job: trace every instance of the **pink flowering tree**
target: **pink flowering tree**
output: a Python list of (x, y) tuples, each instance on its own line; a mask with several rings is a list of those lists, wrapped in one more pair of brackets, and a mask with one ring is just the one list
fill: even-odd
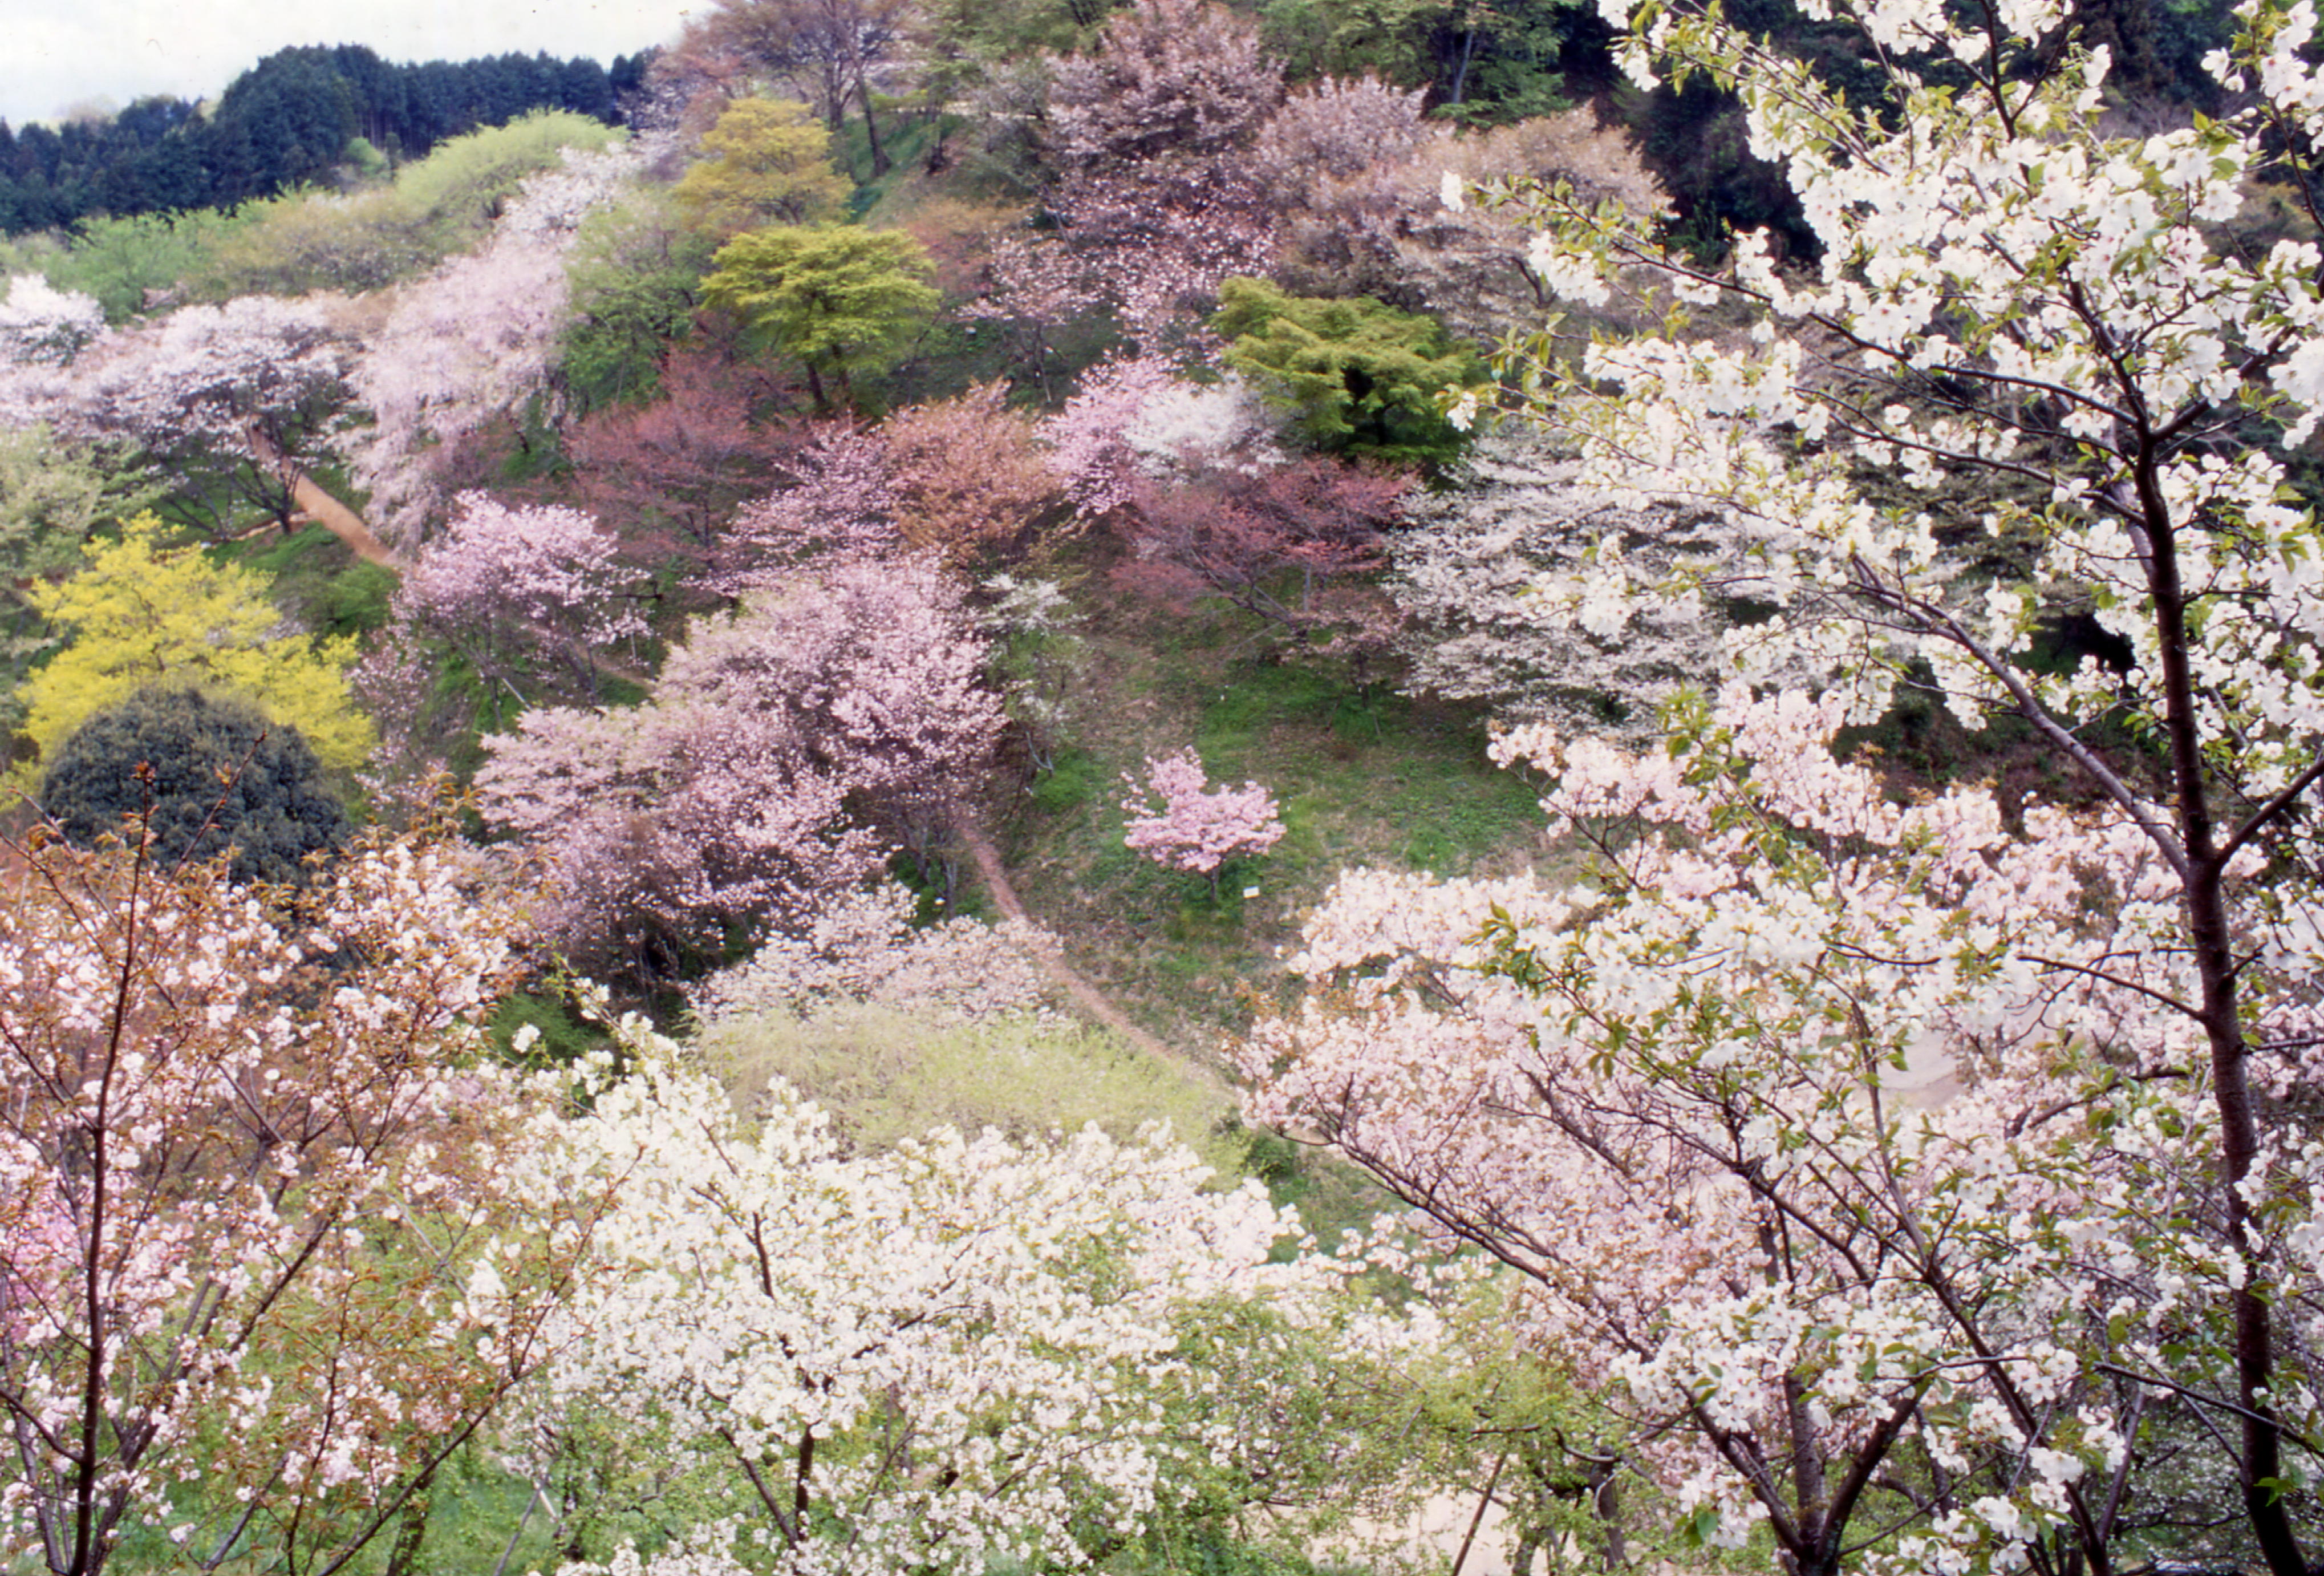
[(97, 1576), (133, 1528), (160, 1535), (194, 1568), (243, 1559), (330, 1571), (420, 1514), (433, 1477), (549, 1353), (548, 1315), (586, 1227), (565, 1203), (512, 1205), (495, 1168), (520, 1146), (526, 1098), (512, 1083), (470, 1067), (486, 1010), (512, 960), (510, 908), (473, 890), (442, 852), (409, 844), (373, 844), (340, 862), (294, 930), (206, 867), (163, 873), (139, 849), (97, 854), (10, 843), (7, 902), (0, 903), (0, 1051), (9, 1098), (0, 1109), (0, 1402), (10, 1421), (0, 1452), (0, 1543), (12, 1569)]
[(1068, 247), (1056, 240), (1031, 240), (1012, 236), (994, 242), (986, 259), (987, 289), (964, 308), (964, 315), (974, 320), (999, 323), (1010, 339), (1020, 366), (1029, 365), (1045, 403), (1052, 398), (1051, 359), (1055, 336), (1099, 305), (1099, 299), (1084, 277), (1084, 270)]
[(1207, 469), (1230, 469), (1250, 476), (1282, 465), (1286, 457), (1276, 440), (1281, 425), (1251, 387), (1237, 375), (1203, 385), (1179, 376), (1172, 363), (1158, 355), (1109, 359), (1090, 369), (1063, 409), (1042, 422), (1040, 435), (1048, 446), (1048, 461), (1080, 518), (1089, 521), (1117, 516), (1147, 484), (1177, 481)]
[(487, 685), (513, 693), (521, 701), (543, 669), (561, 674), (569, 690), (593, 701), (599, 693), (601, 654), (627, 644), (632, 656), (648, 630), (637, 574), (619, 561), (619, 543), (590, 516), (577, 510), (552, 505), (512, 506), (473, 492), (458, 495), (446, 535), (424, 548), (394, 600), (397, 628), (389, 631), (388, 642), (399, 645), (412, 636), (432, 639), (466, 660)]
[(1261, 786), (1248, 781), (1240, 788), (1210, 786), (1198, 754), (1190, 748), (1158, 760), (1149, 758), (1144, 783), (1126, 774), (1122, 780), (1130, 791), (1121, 806), (1131, 815), (1125, 832), (1125, 844), (1168, 868), (1207, 876), (1213, 899), (1219, 896), (1221, 869), (1228, 861), (1263, 854), (1285, 835), (1273, 797)]
[(1062, 409), (1041, 423), (1050, 468), (1063, 484), (1079, 516), (1087, 521), (1102, 519), (1128, 503), (1142, 473), (1143, 456), (1130, 437), (1145, 421), (1150, 406), (1176, 384), (1174, 368), (1164, 357), (1150, 355), (1107, 360), (1087, 370)]
[(880, 433), (836, 421), (825, 424), (806, 443), (774, 467), (788, 484), (737, 510), (715, 546), (706, 586), (729, 595), (740, 595), (756, 585), (784, 576), (825, 556), (851, 557), (890, 551), (901, 544), (896, 521), (895, 473), (887, 445)]
[(372, 412), (372, 425), (348, 429), (340, 440), (355, 478), (369, 493), (372, 523), (382, 538), (401, 548), (417, 543), (442, 505), (440, 477), (458, 456), (461, 444), (495, 419), (553, 393), (549, 380), (572, 307), (565, 263), (584, 217), (613, 199), (637, 169), (635, 157), (619, 149), (592, 154), (568, 151), (561, 168), (528, 180), (485, 246), (452, 261), (401, 292), (383, 327), (367, 341), (349, 373), (355, 401)]
[(1144, 0), (1108, 20), (1092, 51), (1053, 62), (1047, 109), (1051, 152), (1064, 176), (1048, 198), (1089, 288), (1111, 302), (1145, 349), (1185, 328), (1190, 309), (1199, 309), (1228, 276), (1265, 272), (1274, 255), (1275, 216), (1248, 157), (1251, 139), (1282, 98), (1281, 63), (1264, 51), (1256, 23), (1207, 0)]
[[(1509, 364), (1516, 394), (1618, 502), (1680, 495), (1721, 513), (1733, 550), (1632, 563), (1611, 539), (1541, 593), (1544, 606), (1610, 630), (1648, 613), (1752, 594), (1767, 611), (1723, 641), (1717, 700), (1677, 700), (1643, 753), (1529, 729), (1501, 746), (1542, 771), (1585, 879), (1499, 887), (1351, 876), (1309, 935), (1310, 1002), (1253, 1040), (1259, 1115), (1303, 1124), (1537, 1288), (1536, 1342), (1595, 1378), (1634, 1432), (1627, 1454), (1669, 1489), (1685, 1535), (1717, 1546), (1768, 1537), (1791, 1570), (2116, 1570), (2172, 1559), (2303, 1573), (2318, 1541), (2318, 1271), (2316, 823), (2324, 738), (2309, 654), (2324, 628), (2323, 542), (2282, 451), (2308, 441), (2324, 405), (2323, 254), (2303, 241), (2246, 251), (2235, 227), (2257, 178), (2324, 133), (2308, 7), (2251, 0), (2211, 67), (2251, 109), (2145, 138), (2109, 137), (2097, 115), (2110, 61), (2047, 4), (1978, 20), (1876, 4), (1859, 16), (1894, 76), (1875, 108), (1710, 14), (1649, 7), (1620, 51), (1639, 80), (1683, 65), (1741, 85), (1757, 152), (1790, 169), (1825, 250), (1817, 272), (1784, 272), (1755, 234), (1718, 270), (1670, 253), (1626, 210), (1555, 185), (1450, 189), (1536, 226), (1527, 263), (1545, 289), (1577, 305), (1714, 302), (1749, 335), (1528, 342)], [(2040, 740), (2083, 795), (2071, 808), (1970, 786), (1914, 795), (1832, 757), (1839, 728), (1877, 720), (1904, 686), (1934, 691), (1968, 727), (2006, 714)], [(2089, 608), (2127, 659), (2040, 664), (2043, 631)]]
[(925, 558), (845, 558), (760, 585), (733, 615), (702, 619), (666, 664), (650, 701), (632, 710), (603, 713), (549, 707), (527, 713), (518, 731), (488, 740), (491, 759), (476, 778), (486, 818), (541, 851), (558, 870), (560, 895), (548, 923), (569, 948), (632, 973), (654, 978), (724, 943), (731, 928), (761, 931), (796, 922), (819, 896), (860, 885), (896, 850), (933, 851), (961, 799), (979, 783), (1004, 721), (998, 701), (982, 685), (987, 651), (953, 583)]

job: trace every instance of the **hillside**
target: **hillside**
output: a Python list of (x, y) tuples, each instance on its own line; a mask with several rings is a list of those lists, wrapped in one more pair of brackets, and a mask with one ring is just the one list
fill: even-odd
[(2299, 1571), (2317, 1542), (2318, 994), (2319, 532), (2307, 448), (2324, 395), (2324, 216), (2310, 189), (2319, 88), (2305, 0), (2180, 13), (1351, 7), (723, 0), (633, 75), (619, 127), (593, 101), (407, 141), (420, 80), (346, 50), (278, 56), (185, 139), (322, 106), (292, 143), (335, 184), (27, 237), (0, 253), (0, 668), (19, 809), (0, 842), (0, 1562), (56, 1573), (558, 1571), (572, 1576), (1289, 1576), (1408, 1571)]

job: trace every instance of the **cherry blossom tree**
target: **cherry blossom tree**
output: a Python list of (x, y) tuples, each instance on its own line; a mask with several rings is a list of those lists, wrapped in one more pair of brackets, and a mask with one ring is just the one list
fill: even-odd
[(1204, 385), (1180, 377), (1166, 357), (1143, 355), (1107, 360), (1090, 369), (1064, 409), (1041, 423), (1052, 470), (1062, 479), (1080, 517), (1093, 521), (1118, 514), (1144, 484), (1180, 480), (1206, 470), (1230, 469), (1253, 474), (1282, 465), (1286, 457), (1277, 442), (1281, 426), (1249, 383), (1233, 373)]
[(1061, 490), (1036, 440), (1033, 419), (1008, 410), (1000, 383), (974, 386), (964, 396), (899, 411), (881, 429), (893, 475), (894, 518), (899, 533), (909, 546), (957, 561), (1024, 544)]
[(1167, 867), (1207, 876), (1213, 899), (1219, 897), (1219, 871), (1230, 860), (1262, 854), (1285, 835), (1273, 796), (1255, 783), (1246, 782), (1239, 788), (1210, 786), (1199, 755), (1192, 748), (1158, 760), (1149, 758), (1144, 783), (1125, 774), (1122, 782), (1130, 791), (1121, 803), (1131, 817), (1125, 829), (1125, 843)]
[(1255, 135), (1251, 154), (1254, 171), (1273, 198), (1285, 211), (1319, 206), (1314, 194), (1319, 188), (1352, 179), (1379, 164), (1397, 161), (1429, 138), (1422, 121), (1423, 90), (1400, 90), (1369, 76), (1355, 79), (1326, 78), (1292, 89)]
[(1205, 0), (1144, 0), (1107, 21), (1093, 50), (1056, 60), (1047, 112), (1055, 155), (1068, 168), (1154, 162), (1176, 156), (1209, 157), (1230, 153), (1244, 146), (1283, 98), (1281, 66), (1263, 51), (1256, 24)]
[(576, 951), (649, 977), (667, 972), (691, 953), (722, 945), (730, 926), (761, 932), (798, 921), (818, 898), (862, 884), (896, 848), (932, 849), (955, 804), (980, 780), (1003, 720), (996, 699), (981, 685), (986, 653), (954, 585), (925, 558), (841, 558), (760, 584), (733, 615), (698, 620), (685, 644), (673, 651), (647, 705), (624, 712), (534, 709), (513, 733), (493, 737), (477, 784), (486, 818), (538, 846), (557, 868), (561, 888), (548, 926)]
[(20, 366), (0, 401), (14, 426), (40, 420), (82, 440), (127, 440), (170, 480), (180, 501), (206, 513), (216, 527), (229, 525), (235, 501), (257, 503), (281, 522), (290, 518), (294, 482), (320, 443), (337, 425), (348, 395), (349, 346), (325, 310), (315, 303), (246, 295), (219, 306), (198, 305), (89, 341), (62, 364)]
[(1031, 767), (1039, 773), (1054, 770), (1060, 742), (1085, 713), (1090, 690), (1084, 679), (1088, 667), (1089, 648), (1077, 631), (1082, 620), (1057, 582), (1002, 573), (982, 581), (983, 625), (994, 640), (993, 674), (1008, 716)]
[(540, 1408), (550, 1435), (569, 1417), (613, 1417), (612, 1482), (651, 1505), (675, 1535), (656, 1553), (623, 1548), (581, 1569), (623, 1572), (979, 1572), (1030, 1562), (1080, 1569), (1132, 1547), (1141, 1533), (1185, 1515), (1323, 1496), (1350, 1450), (1325, 1387), (1293, 1354), (1348, 1355), (1425, 1338), (1427, 1317), (1335, 1325), (1330, 1291), (1341, 1267), (1308, 1255), (1270, 1264), (1270, 1250), (1299, 1230), (1255, 1182), (1217, 1190), (1201, 1161), (1158, 1133), (1125, 1144), (1092, 1127), (1031, 1144), (943, 1129), (882, 1151), (849, 1152), (827, 1115), (778, 1083), (755, 1122), (740, 1120), (725, 1090), (632, 1026), (624, 1034), (629, 1076), (589, 1068), (591, 1120), (548, 1129), (514, 1184), (543, 1200), (619, 1191), (574, 1315), (594, 1336), (567, 1343)]
[(565, 263), (584, 217), (613, 198), (636, 171), (637, 155), (613, 148), (600, 152), (567, 152), (561, 168), (527, 180), (484, 247), (453, 260), (401, 293), (383, 327), (367, 342), (349, 373), (355, 401), (373, 413), (373, 425), (351, 429), (341, 441), (355, 479), (368, 492), (373, 526), (392, 543), (408, 546), (419, 541), (440, 501), (435, 478), (458, 453), (460, 443), (491, 421), (544, 392), (571, 309)]
[(963, 309), (964, 315), (975, 320), (1001, 323), (1018, 346), (1021, 362), (1029, 364), (1045, 403), (1054, 396), (1050, 368), (1054, 336), (1099, 305), (1099, 300), (1069, 247), (1057, 240), (1030, 240), (1012, 235), (992, 243), (986, 258), (987, 289)]
[(1281, 66), (1261, 48), (1256, 24), (1208, 0), (1142, 0), (1106, 23), (1093, 51), (1054, 62), (1047, 110), (1052, 156), (1064, 174), (1047, 200), (1092, 277), (1133, 331), (1148, 342), (1167, 334), (1188, 309), (1204, 303), (1226, 276), (1265, 272), (1272, 255), (1273, 221), (1244, 150), (1282, 97)]
[[(1253, 1041), (1260, 1114), (1303, 1122), (1539, 1288), (1538, 1339), (1604, 1382), (1637, 1429), (1630, 1459), (1670, 1486), (1701, 1541), (1731, 1544), (1762, 1523), (1792, 1569), (2118, 1569), (2144, 1554), (2255, 1560), (2282, 1576), (2304, 1571), (2315, 1468), (2314, 851), (2309, 796), (2324, 771), (2306, 651), (2324, 618), (2313, 515), (2291, 506), (2283, 459), (2317, 424), (2319, 251), (2301, 241), (2246, 248), (2236, 230), (2249, 179), (2319, 130), (2310, 8), (2254, 0), (2212, 67), (2251, 106), (2219, 121), (2140, 138), (2107, 138), (2093, 117), (2109, 65), (2045, 5), (1978, 18), (1875, 5), (1854, 14), (1892, 74), (1881, 106), (1839, 93), (1712, 14), (1646, 7), (1621, 52), (1633, 75), (1701, 69), (1743, 92), (1759, 153), (1786, 162), (1826, 251), (1820, 272), (1784, 274), (1755, 234), (1716, 272), (1665, 252), (1621, 207), (1525, 182), (1484, 195), (1539, 228), (1526, 262), (1545, 288), (1584, 308), (1678, 299), (1682, 316), (1656, 337), (1519, 346), (1514, 381), (1616, 498), (1687, 497), (1726, 512), (1735, 552), (1635, 566), (1609, 541), (1550, 599), (1606, 622), (1719, 595), (1736, 564), (1772, 611), (1726, 641), (1719, 699), (1674, 705), (1663, 744), (1638, 756), (1532, 729), (1502, 744), (1550, 776), (1552, 814), (1584, 836), (1589, 879), (1568, 889), (1352, 878), (1314, 926), (1303, 967), (1326, 990)], [(1903, 684), (1932, 687), (1967, 723), (2014, 713), (2091, 796), (2079, 811), (1959, 788), (1900, 806), (1876, 777), (1831, 758), (1838, 727), (1877, 718)], [(2048, 670), (2028, 656), (2069, 598), (2087, 600), (2131, 662)], [(1718, 301), (1754, 326), (1733, 342), (1683, 334), (1685, 304)], [(1952, 547), (1992, 551), (1973, 578)], [(2108, 748), (2110, 721), (2145, 748)]]
[(1042, 963), (1059, 951), (1058, 938), (1027, 920), (1006, 920), (997, 925), (957, 916), (924, 927), (913, 925), (918, 895), (892, 880), (867, 891), (836, 894), (819, 904), (796, 934), (771, 937), (748, 959), (706, 976), (687, 987), (687, 1001), (703, 1025), (772, 1013), (802, 1017), (864, 1003), (909, 1011), (925, 1020), (968, 1022), (1044, 1012), (1053, 1006), (1058, 989)]
[(707, 578), (711, 587), (733, 596), (824, 556), (851, 557), (890, 551), (901, 543), (895, 519), (894, 474), (887, 447), (880, 434), (843, 423), (828, 423), (778, 467), (791, 484), (736, 511), (715, 548), (716, 570)]
[[(1553, 718), (1570, 729), (1649, 736), (1660, 732), (1662, 705), (1682, 691), (1712, 681), (1720, 670), (1722, 641), (1764, 603), (1747, 550), (1720, 512), (1687, 498), (1618, 498), (1582, 480), (1582, 467), (1553, 436), (1514, 423), (1480, 436), (1450, 485), (1411, 497), (1405, 525), (1382, 540), (1392, 567), (1386, 588), (1413, 622), (1398, 640), (1409, 665), (1401, 685), (1408, 693), (1485, 703), (1506, 722)], [(1716, 595), (1643, 602), (1620, 594), (1593, 571), (1596, 560), (1616, 551), (1647, 576), (1667, 575), (1681, 559), (1716, 558), (1722, 564)]]
[[(1629, 138), (1586, 106), (1457, 136), (1441, 126), (1399, 135), (1383, 127), (1380, 157), (1360, 166), (1334, 150), (1340, 119), (1378, 122), (1392, 110), (1374, 97), (1314, 106), (1326, 124), (1290, 143), (1293, 148), (1317, 138), (1313, 162), (1263, 165), (1282, 171), (1272, 188), (1281, 218), (1277, 280), (1301, 294), (1376, 297), (1400, 308), (1426, 310), (1460, 336), (1488, 342), (1534, 325), (1551, 300), (1526, 259), (1530, 232), (1518, 215), (1476, 203), (1445, 204), (1446, 184), (1515, 176), (1568, 185), (1581, 201), (1622, 203), (1643, 222), (1667, 213), (1670, 202)], [(1617, 313), (1620, 327), (1631, 330), (1654, 318)]]
[(39, 274), (11, 275), (5, 297), (0, 297), (0, 364), (42, 364), (69, 365), (82, 348), (101, 336), (105, 328), (103, 309), (93, 296), (56, 289)]
[(522, 693), (538, 667), (562, 670), (576, 692), (594, 700), (599, 692), (600, 651), (648, 635), (634, 575), (618, 562), (619, 543), (579, 510), (549, 505), (514, 507), (472, 492), (456, 497), (447, 532), (423, 550), (398, 593), (394, 604), (398, 642), (415, 635), (431, 638), (463, 657), (488, 684)]
[(1086, 371), (1063, 409), (1042, 422), (1042, 435), (1048, 446), (1049, 462), (1084, 520), (1101, 520), (1127, 503), (1142, 468), (1139, 452), (1130, 438), (1145, 420), (1149, 404), (1174, 386), (1175, 373), (1166, 358), (1149, 355), (1104, 361)]
[(0, 905), (0, 1044), (9, 1094), (0, 1125), (0, 1400), (11, 1421), (0, 1465), (0, 1540), (16, 1569), (96, 1576), (131, 1529), (152, 1528), (196, 1566), (250, 1557), (336, 1571), (413, 1507), (435, 1473), (548, 1354), (543, 1322), (586, 1230), (570, 1201), (524, 1202), (525, 1230), (495, 1173), (521, 1140), (525, 1096), (507, 1081), (460, 1065), (481, 1038), (476, 1024), (510, 963), (511, 910), (472, 890), (439, 849), (374, 844), (342, 861), (292, 927), (206, 866), (163, 876), (142, 849), (95, 855), (10, 843), (8, 902)]

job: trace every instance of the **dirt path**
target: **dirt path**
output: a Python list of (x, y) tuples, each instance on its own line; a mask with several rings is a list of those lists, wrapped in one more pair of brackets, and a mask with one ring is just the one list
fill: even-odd
[(247, 436), (261, 465), (270, 465), (289, 486), (297, 508), (316, 522), (328, 530), (362, 559), (401, 573), (407, 566), (374, 535), (351, 508), (325, 491), (302, 469), (272, 447), (264, 435), (253, 429)]
[(347, 505), (327, 493), (302, 471), (294, 471), (290, 477), (294, 502), (302, 512), (327, 528), (363, 560), (401, 572), (406, 566), (370, 532), (360, 518)]
[[(1142, 1050), (1186, 1069), (1223, 1088), (1225, 1083), (1215, 1071), (1134, 1024), (1119, 1007), (1055, 953), (1043, 949), (1037, 961), (1078, 1006), (1108, 1028)], [(981, 826), (964, 824), (957, 830), (996, 906), (1008, 919), (1034, 924), (1023, 906), (990, 838)]]

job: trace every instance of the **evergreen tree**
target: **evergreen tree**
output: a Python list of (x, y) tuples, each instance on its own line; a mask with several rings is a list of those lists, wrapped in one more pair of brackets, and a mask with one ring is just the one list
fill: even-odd
[(323, 769), (298, 730), (272, 721), (248, 703), (188, 689), (152, 687), (85, 722), (60, 748), (42, 783), (41, 805), (68, 839), (87, 846), (106, 836), (132, 836), (138, 819), (151, 840), (151, 857), (167, 864), (230, 853), (229, 878), (235, 881), (293, 882), (304, 877), (310, 856), (337, 850), (352, 829), (345, 810), (325, 786)]
[(1292, 296), (1260, 280), (1230, 278), (1222, 287), (1214, 327), (1232, 341), (1224, 357), (1228, 364), (1257, 379), (1271, 401), (1289, 410), (1301, 434), (1325, 451), (1368, 456), (1394, 464), (1440, 465), (1459, 452), (1467, 438), (1438, 408), (1443, 391), (1476, 382), (1482, 371), (1474, 352), (1453, 342), (1436, 322), (1367, 298), (1323, 299)]

